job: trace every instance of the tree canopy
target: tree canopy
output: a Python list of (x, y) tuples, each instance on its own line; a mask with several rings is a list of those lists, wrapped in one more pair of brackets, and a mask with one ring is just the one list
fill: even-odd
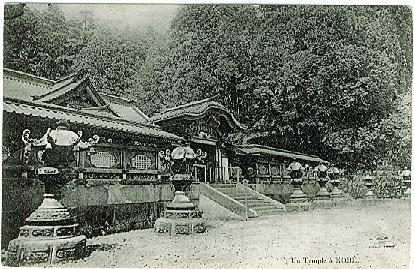
[[(412, 68), (411, 11), (406, 7), (320, 6), (272, 6), (198, 5), (182, 8), (173, 23), (167, 53), (162, 59), (146, 58), (161, 76), (145, 78), (145, 73), (141, 78), (145, 83), (157, 85), (146, 89), (163, 92), (164, 101), (159, 102), (168, 105), (186, 102), (216, 95), (245, 123), (249, 125), (251, 132), (260, 134), (258, 141), (273, 146), (331, 157), (340, 153), (353, 152), (353, 164), (368, 165), (385, 152), (376, 149), (375, 138), (378, 134), (372, 132), (384, 119), (388, 119), (400, 105), (399, 96), (410, 92), (411, 72)], [(388, 128), (390, 132), (397, 132), (398, 128)], [(360, 163), (361, 158), (366, 158), (366, 162)]]
[(80, 17), (68, 19), (54, 4), (41, 11), (20, 5), (6, 5), (4, 31), (4, 66), (56, 80), (80, 69), (88, 72), (99, 90), (119, 95), (127, 95), (137, 100), (141, 108), (150, 115), (165, 108), (216, 95), (249, 129), (253, 142), (313, 154), (348, 165), (368, 168), (382, 161), (387, 161), (399, 166), (410, 163), (411, 139), (412, 15), (408, 6), (341, 6), (191, 5), (181, 7), (167, 34), (161, 34), (151, 29), (133, 29), (117, 31), (96, 21), (91, 14), (83, 13)]

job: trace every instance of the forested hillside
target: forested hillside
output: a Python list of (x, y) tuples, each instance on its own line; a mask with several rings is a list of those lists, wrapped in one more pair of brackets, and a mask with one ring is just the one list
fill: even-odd
[(5, 5), (4, 66), (52, 79), (58, 79), (76, 71), (88, 72), (99, 90), (136, 99), (140, 107), (150, 115), (164, 108), (208, 97), (215, 96), (234, 113), (256, 138), (251, 141), (282, 148), (314, 154), (348, 165), (368, 168), (386, 160), (400, 167), (410, 163), (411, 141), (412, 22), (412, 15), (409, 7), (393, 6), (288, 6), (210, 5), (181, 6), (167, 33), (161, 33), (149, 27), (119, 31), (99, 23), (90, 13), (82, 13), (76, 18), (67, 18), (55, 4), (42, 10), (20, 5)]

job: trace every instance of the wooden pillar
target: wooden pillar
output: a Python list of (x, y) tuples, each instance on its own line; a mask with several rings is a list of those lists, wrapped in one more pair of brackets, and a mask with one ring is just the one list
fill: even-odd
[[(78, 156), (78, 160), (77, 164), (79, 168), (83, 168), (85, 167), (85, 161), (87, 152), (85, 151), (79, 151), (77, 155)], [(78, 174), (78, 179), (83, 181), (84, 177), (83, 169), (81, 169), (79, 173)]]
[(217, 182), (221, 179), (221, 162), (220, 149), (216, 147), (215, 158), (216, 168), (215, 166), (216, 173), (214, 181)]
[(128, 158), (127, 153), (127, 149), (123, 148), (122, 150), (121, 148), (121, 158), (122, 174), (122, 179), (125, 180), (127, 179), (127, 173), (126, 175), (127, 169)]

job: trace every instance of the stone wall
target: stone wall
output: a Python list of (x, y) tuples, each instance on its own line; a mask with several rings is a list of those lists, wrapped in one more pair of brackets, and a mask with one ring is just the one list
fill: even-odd
[(22, 182), (20, 178), (7, 178), (3, 177), (2, 182), (2, 235), (1, 239), (2, 247), (6, 247), (9, 241), (17, 237), (19, 233), (19, 228), (30, 214), (33, 211), (40, 205), (43, 199), (44, 189), (43, 184), (33, 184), (29, 185)]
[[(137, 185), (105, 184), (97, 184), (91, 186), (67, 184), (61, 190), (61, 194), (57, 197), (63, 205), (67, 207), (78, 216), (81, 232), (88, 237), (105, 234), (153, 227), (155, 220), (162, 215), (166, 204), (174, 198), (174, 187), (169, 183), (158, 183), (154, 182)], [(3, 178), (2, 217), (2, 247), (6, 247), (11, 239), (17, 238), (20, 226), (24, 224), (25, 218), (41, 204), (44, 191), (43, 184), (22, 184), (20, 178)], [(193, 202), (198, 204), (199, 195), (198, 184), (193, 184), (188, 195)]]
[[(264, 183), (250, 185), (253, 189), (273, 199), (283, 203), (289, 203), (289, 198), (293, 191), (293, 187), (290, 183), (286, 182), (262, 182)], [(309, 198), (313, 199), (318, 191), (319, 187), (318, 183), (314, 181), (309, 181), (311, 182), (306, 182), (302, 185), (302, 189), (304, 193), (306, 193)]]

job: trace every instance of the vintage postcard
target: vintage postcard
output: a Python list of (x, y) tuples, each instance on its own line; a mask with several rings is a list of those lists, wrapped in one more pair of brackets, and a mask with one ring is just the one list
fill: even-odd
[(412, 146), (411, 113), (413, 48), (412, 7), (401, 5), (308, 5), (242, 4), (44, 3), (4, 3), (3, 46), (2, 174), (1, 262), (3, 266), (140, 268), (410, 268), (411, 150)]

